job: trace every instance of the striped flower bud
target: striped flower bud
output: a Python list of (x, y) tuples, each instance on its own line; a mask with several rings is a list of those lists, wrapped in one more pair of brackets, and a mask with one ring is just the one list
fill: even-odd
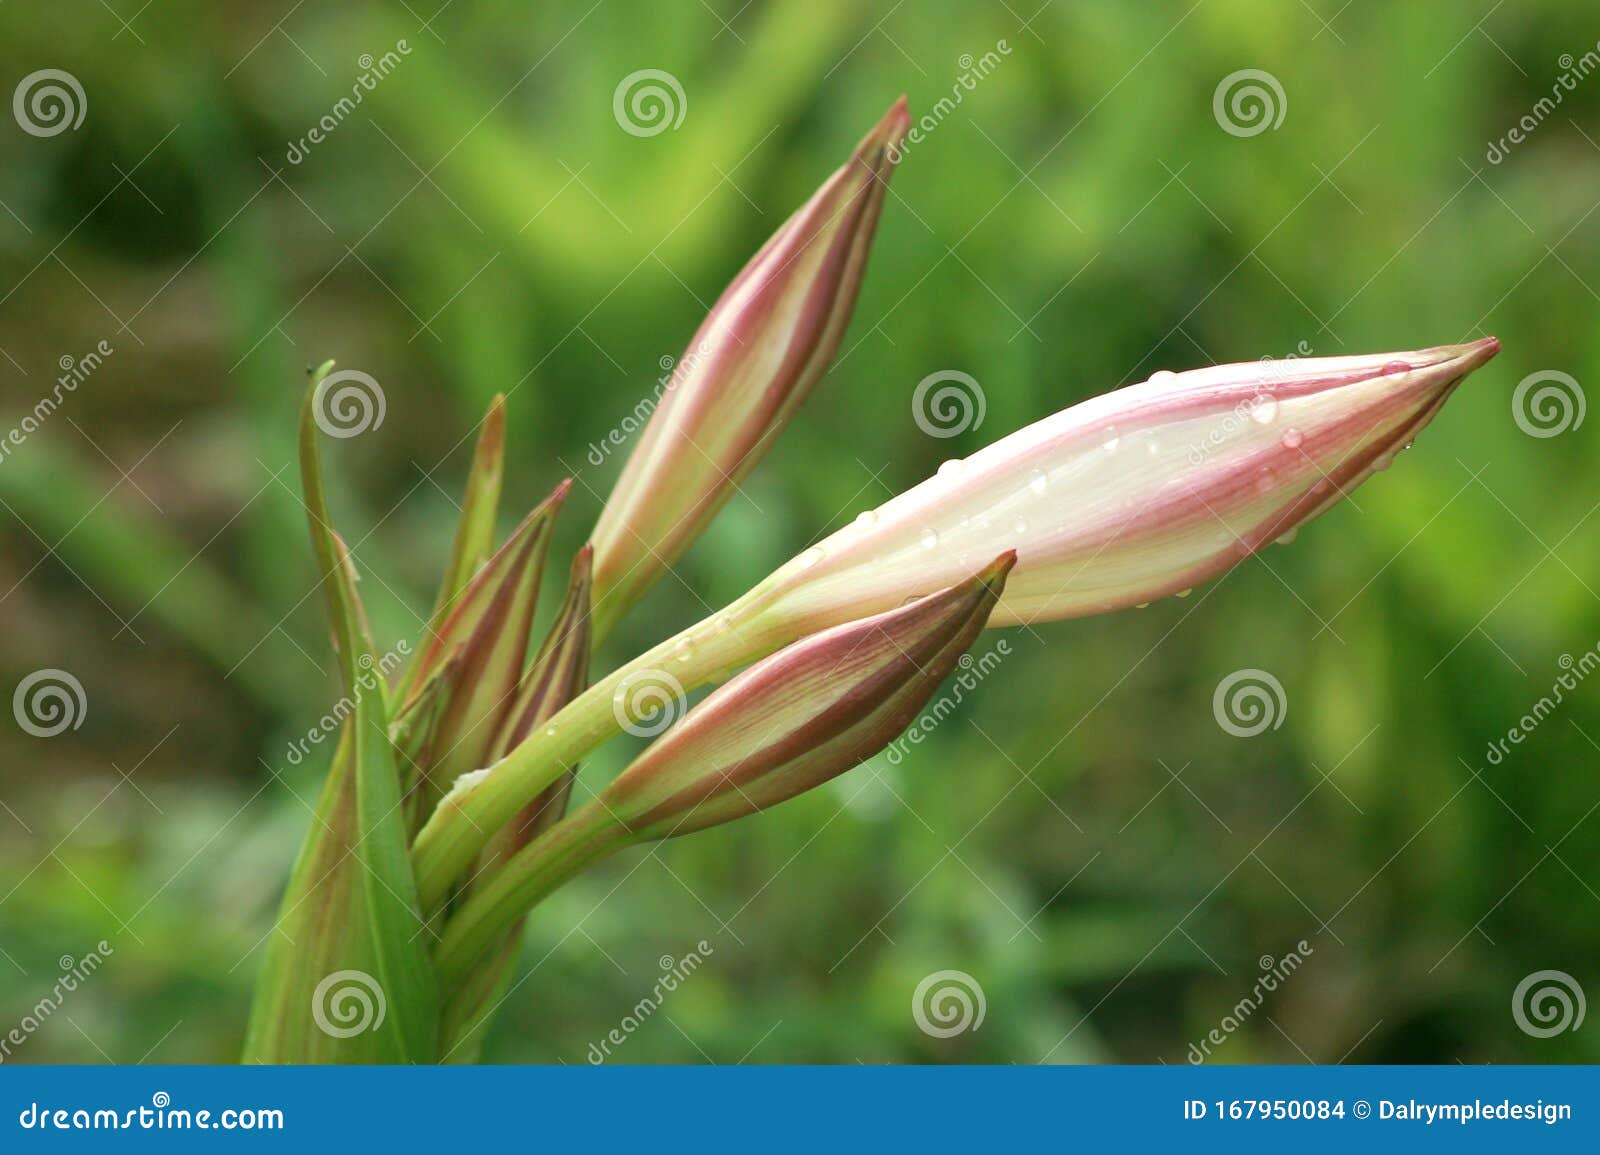
[(1385, 355), (1253, 362), (1154, 375), (1151, 380), (1080, 403), (1004, 438), (889, 501), (790, 561), (740, 603), (770, 628), (808, 631), (877, 611), (957, 579), (971, 564), (1002, 549), (1016, 549), (1019, 563), (992, 618), (996, 625), (1071, 617), (1124, 608), (1182, 591), (1223, 572), (1320, 513), (1389, 463), (1434, 416), (1462, 379), (1497, 353), (1499, 342), (1490, 337), (1473, 343)]
[(1017, 557), (1007, 552), (974, 576), (903, 607), (814, 634), (757, 663), (710, 694), (587, 805), (531, 843), (470, 899), (445, 930), (436, 959), (443, 982), (458, 980), (525, 910), (588, 864), (622, 846), (701, 830), (774, 806), (830, 780), (881, 750), (912, 720), (986, 624)]
[(771, 238), (725, 290), (678, 361), (649, 422), (616, 485), (593, 533), (595, 634), (598, 639), (683, 552), (759, 460), (831, 362), (852, 312), (893, 164), (889, 151), (901, 140), (910, 122), (903, 97), (859, 144), (849, 160)]

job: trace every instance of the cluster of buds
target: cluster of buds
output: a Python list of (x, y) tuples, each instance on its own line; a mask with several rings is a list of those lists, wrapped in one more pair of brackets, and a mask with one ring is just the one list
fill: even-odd
[[(709, 312), (573, 566), (567, 592), (537, 647), (532, 630), (552, 525), (568, 491), (565, 481), (494, 548), (504, 453), (504, 413), (498, 398), (484, 421), (453, 551), (416, 664), (347, 720), (312, 831), (296, 867), (253, 1017), (246, 1057), (266, 1061), (430, 1061), (470, 1054), (505, 986), (527, 912), (576, 873), (629, 845), (701, 831), (780, 804), (875, 756), (912, 721), (983, 628), (1078, 616), (1142, 604), (1216, 576), (1316, 516), (1389, 463), (1434, 416), (1462, 379), (1499, 350), (1494, 338), (1403, 353), (1245, 363), (1163, 374), (1065, 409), (955, 462), (790, 560), (735, 602), (590, 684), (590, 652), (628, 608), (682, 554), (767, 450), (831, 362), (851, 314), (908, 116), (902, 99), (753, 258)], [(667, 667), (684, 691), (734, 673), (597, 794), (577, 781), (582, 759), (626, 724), (620, 703), (633, 679)], [(303, 482), (335, 640), (348, 681), (373, 651), (356, 592), (354, 563), (329, 523), (310, 408), (302, 425)], [(388, 1025), (354, 1037), (309, 1029), (328, 974), (376, 975), (388, 993)]]

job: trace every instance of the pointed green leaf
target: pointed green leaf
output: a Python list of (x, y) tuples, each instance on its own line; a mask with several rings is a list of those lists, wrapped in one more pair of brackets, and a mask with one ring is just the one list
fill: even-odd
[(312, 399), (331, 362), (315, 373), (303, 412), (301, 434), (302, 479), (312, 536), (346, 692), (335, 712), (345, 717), (338, 749), (309, 834), (295, 867), (259, 983), (245, 1050), (246, 1061), (305, 1063), (328, 1062), (430, 1062), (437, 1051), (438, 998), (409, 860), (399, 781), (390, 744), (384, 686), (355, 588), (355, 571), (346, 547), (331, 528), (321, 470)]

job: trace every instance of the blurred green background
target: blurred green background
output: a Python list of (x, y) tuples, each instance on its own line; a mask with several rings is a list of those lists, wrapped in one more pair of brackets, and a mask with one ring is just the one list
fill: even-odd
[[(574, 473), (552, 572), (582, 540), (619, 466), (584, 459), (680, 351), (722, 285), (903, 90), (919, 116), (957, 89), (962, 97), (898, 168), (845, 352), (773, 453), (679, 568), (607, 643), (602, 669), (680, 628), (819, 536), (959, 454), (1063, 406), (1161, 369), (1278, 355), (1383, 352), (1497, 334), (1505, 346), (1393, 469), (1298, 537), (1180, 602), (1005, 634), (1012, 654), (925, 744), (773, 813), (611, 862), (555, 897), (529, 924), (521, 983), (488, 1043), (489, 1061), (578, 1062), (703, 938), (713, 953), (612, 1056), (626, 1062), (1182, 1061), (1254, 987), (1263, 958), (1310, 946), (1299, 971), (1212, 1049), (1217, 1061), (1545, 1062), (1600, 1059), (1600, 1021), (1543, 1039), (1518, 1029), (1512, 992), (1527, 974), (1553, 968), (1600, 994), (1600, 680), (1581, 685), (1496, 765), (1486, 753), (1600, 636), (1594, 421), (1536, 438), (1514, 420), (1513, 390), (1528, 374), (1555, 369), (1588, 387), (1600, 365), (1600, 74), (1578, 75), (1600, 32), (1593, 4), (902, 2), (269, 3), (112, 0), (0, 7), (0, 96), (44, 67), (70, 71), (86, 94), (82, 126), (42, 138), (0, 119), (0, 432), (11, 429), (101, 340), (114, 350), (0, 466), (0, 690), (43, 668), (69, 670), (86, 690), (82, 725), (50, 739), (0, 726), (0, 1032), (17, 1022), (102, 938), (115, 953), (8, 1061), (228, 1061), (238, 1054), (253, 974), (326, 761), (289, 765), (287, 748), (338, 696), (299, 502), (292, 438), (306, 365), (331, 357), (378, 378), (388, 401), (382, 429), (328, 447), (337, 517), (356, 550), (380, 646), (416, 634), (446, 555), (472, 433), (490, 396), (509, 393), (511, 465), (504, 524)], [(982, 383), (984, 423), (949, 442), (919, 432), (909, 399), (922, 377), (953, 367)], [(1250, 739), (1220, 729), (1211, 702), (1220, 680), (1242, 668), (1269, 670), (1285, 689), (1282, 725)], [(687, 102), (680, 127), (642, 138), (618, 126), (612, 92), (644, 67), (672, 73)], [(983, 1024), (944, 1039), (918, 1029), (912, 992), (937, 970), (962, 970), (983, 989)], [(1263, 69), (1281, 85), (1282, 123), (1251, 136), (1225, 132), (1212, 103), (1224, 76)], [(334, 131), (292, 164), (290, 148), (402, 39), (409, 51)], [(632, 750), (614, 743), (585, 768), (590, 786), (616, 772)], [(1538, 127), (1490, 164), (1488, 146), (1532, 114)], [(959, 78), (988, 51), (1001, 61), (968, 91)]]

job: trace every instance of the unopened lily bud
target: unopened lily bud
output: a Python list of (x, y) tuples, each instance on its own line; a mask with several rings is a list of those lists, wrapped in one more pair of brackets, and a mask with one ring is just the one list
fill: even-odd
[(445, 983), (459, 977), (528, 907), (586, 865), (623, 845), (693, 832), (769, 808), (820, 785), (877, 753), (908, 725), (987, 623), (1017, 556), (1008, 552), (968, 579), (902, 607), (814, 634), (759, 662), (714, 691), (587, 805), (528, 845), (467, 903), (446, 928), (435, 960)]
[[(496, 760), (520, 743), (535, 726), (541, 725), (587, 687), (591, 641), (589, 629), (592, 550), (585, 545), (575, 557), (568, 591), (549, 629), (546, 639), (522, 678), (515, 698), (506, 714), (492, 754)], [(533, 836), (562, 818), (576, 771), (574, 766), (557, 782), (526, 807), (517, 821), (505, 833), (512, 839), (508, 849), (520, 848)]]
[(1464, 377), (1496, 354), (1499, 342), (1490, 337), (1473, 343), (1372, 356), (1264, 361), (1153, 375), (1150, 380), (1081, 403), (1004, 438), (882, 505), (789, 562), (740, 603), (773, 631), (812, 629), (872, 613), (957, 579), (970, 565), (1003, 549), (1016, 549), (1019, 561), (991, 621), (997, 625), (1070, 617), (1124, 608), (1185, 590), (1219, 574), (1308, 521), (1388, 464), (1428, 423)]
[(725, 290), (674, 367), (653, 414), (612, 493), (593, 533), (596, 639), (683, 553), (758, 461), (831, 362), (852, 313), (893, 163), (891, 150), (903, 137), (910, 120), (903, 97), (859, 144), (850, 159), (773, 236)]
[(571, 484), (565, 481), (530, 514), (468, 584), (421, 653), (392, 730), (396, 746), (416, 786), (407, 802), (415, 821), (426, 816), (454, 778), (487, 764), (519, 685), (553, 521)]

